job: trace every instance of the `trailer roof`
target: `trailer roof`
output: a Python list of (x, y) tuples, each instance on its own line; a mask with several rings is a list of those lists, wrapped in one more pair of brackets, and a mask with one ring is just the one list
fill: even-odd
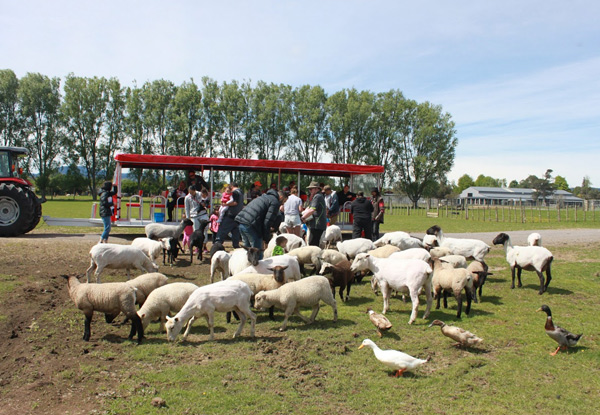
[(354, 175), (383, 173), (385, 167), (378, 165), (370, 165), (323, 163), (296, 161), (268, 160), (183, 156), (155, 155), (125, 154), (117, 154), (114, 159), (125, 168), (139, 168), (167, 170), (203, 170), (211, 168), (222, 171), (256, 171), (276, 173), (295, 174), (299, 173), (325, 176), (346, 177)]

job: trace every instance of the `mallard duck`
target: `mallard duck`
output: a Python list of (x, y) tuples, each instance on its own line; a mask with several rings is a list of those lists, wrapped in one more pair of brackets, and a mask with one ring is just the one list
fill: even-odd
[(412, 370), (421, 365), (429, 361), (429, 358), (426, 360), (416, 358), (402, 352), (394, 350), (381, 350), (374, 342), (369, 339), (365, 339), (359, 347), (360, 349), (366, 346), (372, 349), (376, 358), (385, 365), (395, 370), (396, 372), (395, 377), (402, 376), (405, 371)]
[(572, 347), (576, 345), (580, 338), (581, 338), (582, 334), (576, 335), (572, 333), (567, 330), (554, 325), (550, 308), (546, 305), (542, 305), (537, 311), (544, 311), (547, 315), (547, 319), (545, 324), (545, 328), (547, 335), (557, 342), (560, 346), (552, 353), (549, 354), (553, 356), (556, 355), (559, 350), (562, 349), (566, 350), (568, 347)]
[(483, 340), (472, 333), (459, 327), (447, 325), (443, 321), (435, 320), (428, 326), (431, 327), (435, 325), (441, 327), (441, 332), (446, 336), (458, 342), (455, 346), (470, 347), (478, 344), (483, 341)]
[(382, 331), (388, 331), (392, 326), (391, 322), (384, 315), (374, 312), (370, 307), (366, 309), (371, 321), (377, 329), (379, 337), (382, 337)]

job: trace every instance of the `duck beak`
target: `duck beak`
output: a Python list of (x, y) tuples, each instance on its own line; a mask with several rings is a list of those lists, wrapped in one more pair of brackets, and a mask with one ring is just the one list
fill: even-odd
[(365, 345), (361, 344), (358, 349), (359, 349), (359, 350), (363, 348), (364, 346)]
[(535, 311), (537, 312), (544, 311), (541, 309), (543, 308), (540, 308)]
[(427, 327), (429, 328), (433, 326), (433, 322)]

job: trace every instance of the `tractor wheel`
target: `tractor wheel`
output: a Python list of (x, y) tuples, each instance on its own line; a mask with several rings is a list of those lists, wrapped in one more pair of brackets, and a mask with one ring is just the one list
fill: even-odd
[(10, 184), (1, 183), (0, 186), (0, 237), (8, 237), (20, 235), (29, 231), (32, 224), (33, 224), (36, 213), (36, 208), (35, 204), (38, 200), (34, 197), (31, 197), (32, 193), (20, 187)]
[(34, 210), (34, 214), (32, 220), (32, 221), (28, 227), (28, 229), (23, 233), (27, 233), (36, 228), (36, 227), (39, 223), (41, 219), (42, 213), (42, 206), (39, 200), (35, 194), (30, 190), (27, 190), (28, 196), (33, 200)]

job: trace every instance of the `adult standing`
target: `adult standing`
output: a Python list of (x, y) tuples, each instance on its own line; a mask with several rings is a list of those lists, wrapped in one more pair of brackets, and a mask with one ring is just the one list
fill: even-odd
[(329, 224), (331, 225), (336, 224), (340, 209), (340, 206), (336, 192), (332, 190), (332, 189), (329, 185), (325, 185), (323, 189), (324, 196), (326, 204), (327, 212), (327, 217), (329, 220)]
[(249, 203), (254, 199), (258, 197), (262, 194), (261, 189), (262, 185), (261, 182), (257, 180), (252, 184), (250, 189), (247, 194), (247, 203)]
[(373, 206), (369, 200), (364, 197), (364, 193), (361, 191), (357, 193), (357, 197), (351, 204), (351, 213), (354, 217), (353, 230), (353, 238), (360, 238), (364, 230), (364, 238), (372, 240), (372, 220)]
[(114, 207), (113, 199), (116, 193), (113, 190), (111, 181), (105, 181), (102, 187), (100, 197), (100, 204), (99, 213), (103, 223), (104, 227), (99, 243), (107, 243), (107, 242), (111, 228), (111, 219), (113, 215), (113, 205)]
[(319, 246), (320, 239), (322, 234), (327, 228), (326, 207), (324, 197), (320, 190), (321, 190), (319, 183), (313, 180), (307, 188), (310, 192), (309, 199), (309, 206), (305, 209), (301, 219), (303, 223), (311, 218), (311, 219), (307, 226), (308, 226), (310, 236), (308, 242), (309, 245), (315, 246)]
[(185, 197), (187, 194), (186, 186), (184, 181), (180, 181), (179, 186), (170, 193), (171, 200), (167, 202), (168, 220), (170, 222), (172, 221), (173, 211), (180, 197)]
[(194, 185), (195, 186), (197, 190), (201, 190), (203, 188), (209, 188), (209, 186), (202, 176), (197, 176), (195, 172), (196, 171), (190, 170), (188, 173), (188, 179), (187, 183), (188, 187), (192, 185)]
[(206, 203), (202, 198), (201, 194), (197, 190), (196, 185), (191, 185), (188, 189), (188, 193), (184, 199), (185, 211), (186, 217), (193, 221), (193, 227), (194, 231), (200, 229), (201, 221), (207, 221), (209, 220)]
[(384, 215), (385, 207), (384, 200), (377, 187), (372, 187), (371, 192), (372, 197), (371, 201), (373, 208), (372, 221), (372, 236), (373, 240), (379, 239), (380, 235), (379, 229), (379, 225), (384, 222)]
[(301, 213), (303, 209), (302, 206), (303, 202), (298, 195), (298, 190), (296, 186), (291, 187), (291, 192), (283, 206), (284, 214), (284, 220), (287, 228), (287, 232), (301, 237)]
[(270, 188), (266, 193), (253, 200), (236, 216), (235, 220), (239, 225), (239, 229), (243, 242), (246, 247), (254, 247), (260, 249), (259, 260), (263, 255), (264, 243), (268, 243), (271, 237), (271, 233), (273, 228), (277, 229), (281, 221), (280, 212), (281, 203), (285, 202), (286, 197), (283, 191), (278, 192)]
[(243, 208), (244, 207), (243, 200), (244, 197), (237, 182), (231, 183), (232, 189), (232, 196), (225, 204), (228, 208), (222, 219), (215, 241), (223, 243), (225, 238), (229, 233), (231, 236), (232, 244), (234, 248), (239, 248), (240, 234), (238, 227), (238, 224), (234, 219)]
[(350, 190), (349, 185), (345, 184), (347, 185), (344, 185), (342, 191), (336, 193), (338, 197), (338, 201), (341, 208), (343, 208), (345, 203), (353, 201), (357, 195), (349, 191)]

